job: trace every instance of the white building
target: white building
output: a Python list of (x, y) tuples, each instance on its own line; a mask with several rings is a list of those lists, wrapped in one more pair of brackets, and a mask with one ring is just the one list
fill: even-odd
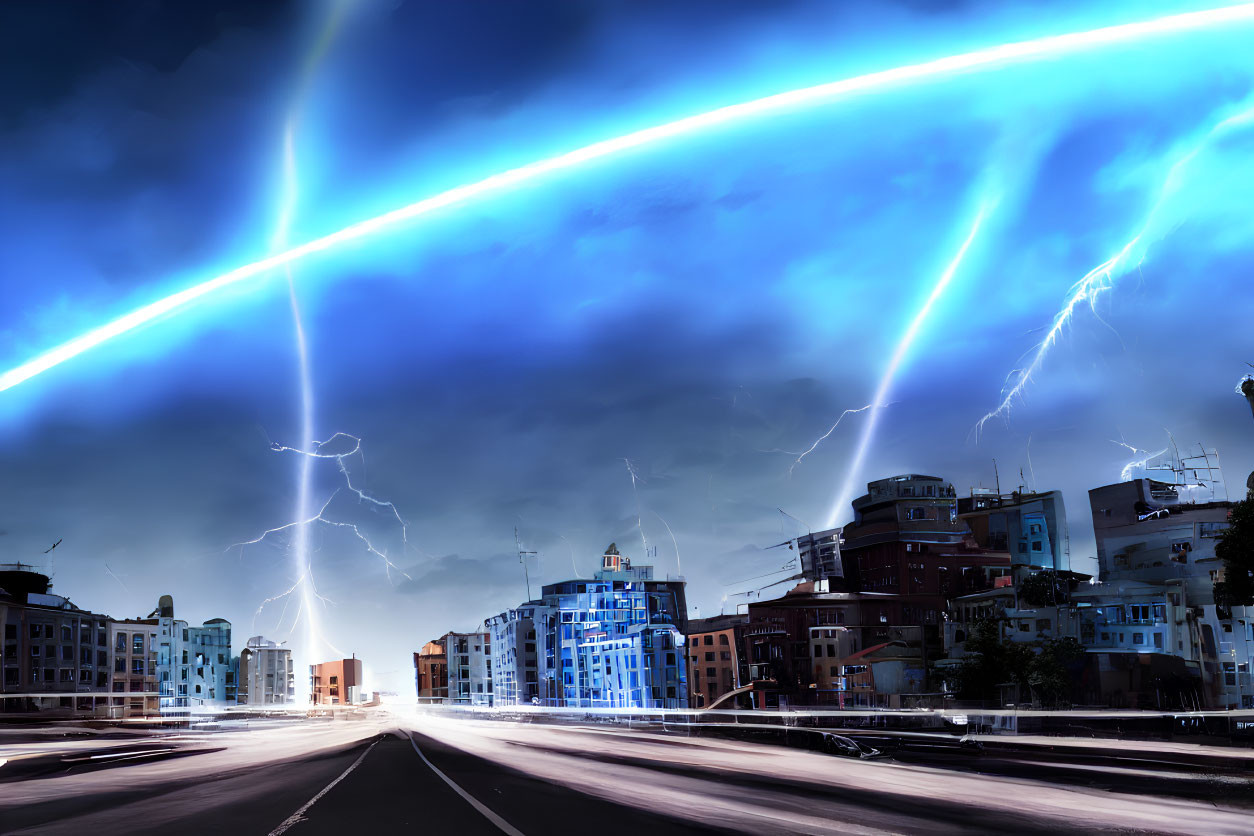
[(279, 705), (294, 703), (294, 671), (290, 649), (260, 636), (254, 636), (249, 639), (239, 658), (237, 698), (240, 705)]

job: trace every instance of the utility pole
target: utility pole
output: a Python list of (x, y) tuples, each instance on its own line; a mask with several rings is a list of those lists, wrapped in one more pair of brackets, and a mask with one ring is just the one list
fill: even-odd
[(521, 545), (519, 534), (517, 526), (515, 526), (515, 537), (517, 550), (520, 562), (523, 566), (524, 570), (527, 592), (527, 602), (531, 601), (529, 581), (529, 573), (526, 562), (526, 557), (538, 555), (536, 551), (524, 551)]

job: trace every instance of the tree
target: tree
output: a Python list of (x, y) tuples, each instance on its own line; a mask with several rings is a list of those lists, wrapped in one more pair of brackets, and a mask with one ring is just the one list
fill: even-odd
[(1053, 570), (1043, 570), (1023, 578), (1018, 585), (1019, 598), (1022, 602), (1034, 607), (1047, 606), (1054, 606), (1067, 602), (1069, 595), (1069, 585), (1066, 579), (1061, 577)]
[(1226, 608), (1254, 605), (1254, 499), (1248, 499), (1234, 504), (1230, 513), (1230, 525), (1216, 545), (1216, 556), (1224, 562), (1224, 580), (1215, 584), (1214, 588), (1216, 604)]
[(1014, 642), (1000, 638), (997, 621), (986, 620), (975, 623), (965, 645), (966, 654), (957, 673), (958, 694), (963, 699), (994, 701), (1000, 698), (999, 687), (1010, 682), (1017, 685), (1021, 692), (1031, 693), (1035, 700), (1045, 705), (1054, 706), (1070, 703), (1085, 655), (1085, 650), (1076, 639), (1068, 638), (1029, 642)]
[(1086, 653), (1082, 645), (1073, 638), (1067, 637), (1037, 642), (1038, 649), (1031, 663), (1029, 676), (1030, 686), (1035, 697), (1040, 703), (1048, 707), (1070, 704)]

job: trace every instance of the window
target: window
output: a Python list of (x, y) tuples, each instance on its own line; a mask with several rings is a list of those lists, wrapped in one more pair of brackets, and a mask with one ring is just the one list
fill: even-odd
[(704, 644), (708, 646), (713, 644), (713, 635), (705, 635), (704, 638)]
[(64, 642), (69, 642), (73, 640), (72, 628), (70, 625), (62, 624), (61, 627), (61, 640)]
[(727, 634), (720, 634), (718, 638), (719, 638), (719, 645), (729, 645), (729, 640)]
[(705, 661), (710, 662), (715, 660), (715, 653), (711, 651), (705, 653)]
[(133, 635), (132, 648), (132, 654), (143, 654), (144, 650), (144, 635), (141, 633), (137, 633)]
[(1159, 632), (1155, 632), (1153, 635), (1153, 644), (1156, 649), (1163, 649), (1164, 645), (1163, 635)]
[(144, 659), (133, 659), (132, 664), (131, 673), (141, 675), (144, 673)]
[(723, 661), (731, 661), (731, 655), (730, 651), (720, 651), (720, 659)]
[(115, 650), (120, 653), (124, 653), (126, 651), (127, 643), (127, 633), (117, 633), (116, 639)]
[(126, 659), (120, 657), (115, 659), (114, 668), (114, 673), (125, 673), (126, 668), (125, 665)]
[(926, 520), (926, 509), (922, 507), (910, 507), (906, 509), (906, 520)]
[(1139, 632), (1133, 634), (1133, 643), (1137, 645), (1144, 644), (1144, 634)]

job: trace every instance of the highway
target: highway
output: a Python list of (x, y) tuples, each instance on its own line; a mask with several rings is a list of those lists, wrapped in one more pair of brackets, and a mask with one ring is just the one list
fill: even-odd
[(693, 729), (573, 723), (554, 725), (378, 710), (359, 718), (239, 723), (198, 731), (24, 734), (6, 730), (0, 740), (0, 833), (57, 834), (328, 834), (354, 831), (475, 834), (870, 833), (1254, 833), (1254, 751), (1242, 749), (1103, 741), (989, 739), (982, 747), (955, 745), (955, 739), (861, 740), (869, 758), (802, 750)]

